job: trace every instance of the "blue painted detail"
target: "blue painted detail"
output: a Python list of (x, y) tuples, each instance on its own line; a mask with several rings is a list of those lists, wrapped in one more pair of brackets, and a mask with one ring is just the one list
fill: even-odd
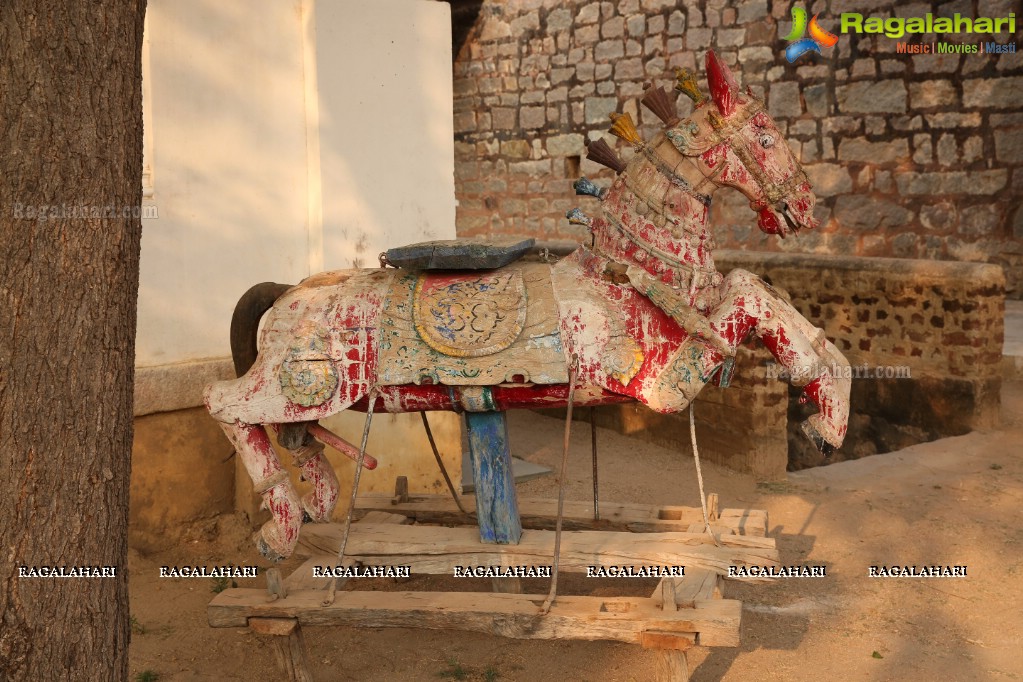
[(735, 361), (734, 357), (727, 357), (719, 370), (719, 377), (718, 386), (722, 388), (726, 388), (730, 386), (731, 380), (734, 374)]
[(518, 544), (522, 531), (512, 470), (511, 456), (508, 444), (506, 416), (505, 412), (467, 412), (465, 415), (476, 496), (476, 506), (481, 542), (501, 544)]
[(576, 195), (589, 195), (602, 200), (607, 190), (598, 186), (583, 175), (573, 185)]
[(583, 225), (589, 227), (592, 223), (592, 218), (583, 213), (580, 208), (573, 208), (566, 213), (566, 218), (568, 218), (570, 223), (573, 224)]

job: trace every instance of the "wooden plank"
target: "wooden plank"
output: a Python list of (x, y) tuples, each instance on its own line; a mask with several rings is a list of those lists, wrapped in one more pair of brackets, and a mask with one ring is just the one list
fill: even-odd
[(698, 602), (721, 597), (720, 583), (721, 577), (716, 572), (699, 568), (687, 568), (685, 576), (678, 578), (663, 578), (657, 589), (652, 594), (655, 603), (664, 608), (665, 600), (670, 593), (675, 599), (675, 608), (692, 608)]
[(312, 590), (292, 592), (287, 599), (267, 603), (263, 589), (235, 588), (219, 593), (208, 606), (208, 620), (211, 627), (243, 627), (251, 617), (297, 618), (301, 625), (339, 625), (359, 627), (403, 627), (464, 630), (520, 639), (556, 639), (607, 640), (642, 643), (644, 632), (673, 633), (697, 633), (697, 643), (706, 646), (738, 646), (742, 603), (734, 600), (709, 600), (697, 603), (694, 608), (670, 612), (660, 611), (648, 597), (621, 598), (558, 596), (546, 617), (538, 614), (544, 595), (529, 595), (441, 592), (339, 592), (333, 604), (322, 606), (322, 593)]
[(310, 670), (303, 635), (301, 628), (297, 627), (287, 638), (274, 638), (274, 645), (278, 653), (277, 658), (287, 674), (289, 682), (313, 682), (313, 677)]
[(660, 653), (660, 671), (658, 679), (662, 682), (689, 682), (690, 678), (686, 649), (680, 647), (672, 648), (658, 647), (662, 649)]
[(282, 577), (279, 569), (275, 567), (266, 570), (266, 577), (267, 591), (272, 599), (281, 598), (286, 598), (287, 594), (287, 588)]
[(259, 635), (270, 636), (275, 657), (280, 671), (289, 682), (312, 682), (312, 676), (309, 670), (304, 642), (299, 621), (295, 618), (278, 618), (254, 617), (247, 620), (251, 630)]
[[(285, 589), (326, 589), (331, 581), (331, 577), (313, 577), (313, 566), (333, 566), (337, 565), (336, 553), (332, 555), (321, 554), (313, 547), (302, 544), (302, 536), (300, 533), (299, 544), (296, 554), (310, 557), (283, 581)], [(362, 524), (393, 524), (404, 525), (411, 524), (412, 520), (403, 515), (376, 511), (372, 511), (365, 514), (357, 523)], [(351, 559), (346, 558), (344, 565), (350, 565), (355, 564)], [(338, 587), (344, 584), (347, 579), (341, 578), (338, 583)]]
[[(710, 527), (711, 531), (716, 534), (722, 536), (726, 536), (734, 534), (734, 529), (728, 526), (711, 522)], [(706, 525), (701, 521), (699, 522), (690, 524), (686, 532), (695, 533), (706, 533)]]
[(733, 509), (725, 509), (720, 512), (719, 522), (737, 529), (736, 532), (740, 534), (749, 534), (761, 536), (766, 536), (769, 527), (767, 510)]
[[(313, 577), (313, 568), (317, 566), (334, 566), (338, 563), (336, 553), (332, 555), (322, 554), (315, 554), (308, 559), (285, 579), (284, 583), (288, 591), (311, 589), (325, 590), (333, 578), (327, 577)], [(339, 588), (347, 579), (339, 578)], [(346, 558), (345, 564), (354, 563)]]
[(298, 626), (298, 620), (293, 618), (276, 618), (254, 617), (248, 620), (248, 625), (253, 632), (260, 635), (275, 636), (286, 636), (291, 634)]
[(369, 511), (359, 519), (358, 523), (392, 523), (402, 525), (407, 525), (413, 523), (413, 520), (404, 515), (380, 511)]
[[(615, 503), (601, 500), (601, 520), (593, 520), (592, 502), (565, 501), (564, 526), (565, 530), (630, 530), (635, 532), (685, 531), (691, 523), (702, 522), (702, 510), (696, 507), (674, 506), (655, 506), (631, 503)], [(357, 499), (357, 508), (401, 513), (423, 523), (464, 523), (464, 517), (448, 496), (432, 495), (412, 495), (407, 503), (396, 505), (388, 495), (363, 495)], [(553, 530), (557, 514), (557, 500), (524, 498), (517, 501), (523, 528)], [(761, 510), (722, 509), (716, 523), (727, 526), (740, 535), (766, 536), (767, 514)], [(461, 499), (470, 511), (474, 510), (475, 498), (465, 494)]]
[(514, 544), (519, 542), (522, 531), (508, 440), (506, 414), (502, 412), (466, 412), (465, 416), (476, 497), (477, 517), (480, 540), (485, 543)]
[[(481, 544), (473, 527), (456, 527), (377, 525), (360, 523), (352, 525), (345, 557), (369, 565), (409, 565), (414, 573), (451, 574), (455, 566), (550, 566), (553, 557), (554, 533), (550, 531), (524, 530), (518, 545)], [(588, 566), (659, 566), (680, 565), (710, 569), (720, 574), (727, 574), (729, 566), (778, 565), (779, 555), (773, 539), (730, 535), (721, 537), (722, 547), (715, 546), (707, 534), (677, 533), (640, 534), (624, 532), (567, 531), (562, 534), (560, 568), (570, 572), (584, 572)], [(300, 546), (326, 555), (335, 554), (343, 531), (341, 524), (308, 524), (303, 527)], [(765, 581), (770, 579), (749, 577), (746, 581)]]
[(665, 650), (678, 650), (685, 651), (695, 645), (696, 639), (696, 633), (681, 633), (661, 632), (649, 630), (643, 633), (640, 643), (643, 648)]

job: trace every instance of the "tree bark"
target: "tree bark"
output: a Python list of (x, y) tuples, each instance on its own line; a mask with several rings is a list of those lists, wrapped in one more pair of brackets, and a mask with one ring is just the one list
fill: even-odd
[[(139, 264), (142, 145), (141, 56), (145, 0), (5, 0), (0, 6), (0, 680), (126, 680), (129, 625), (126, 560), (136, 316)], [(26, 577), (35, 568), (113, 567), (117, 577)]]

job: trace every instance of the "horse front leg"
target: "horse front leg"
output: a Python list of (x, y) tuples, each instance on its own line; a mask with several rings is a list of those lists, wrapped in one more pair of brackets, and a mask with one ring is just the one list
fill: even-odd
[(804, 394), (820, 410), (802, 424), (803, 432), (825, 456), (841, 446), (847, 430), (851, 373), (847, 359), (825, 336), (822, 330), (814, 326), (762, 279), (746, 271), (738, 269), (730, 272), (722, 284), (722, 300), (708, 312), (710, 324), (720, 338), (727, 342), (732, 353), (752, 332), (759, 338), (788, 373), (792, 385), (803, 388)]
[(304, 520), (316, 522), (328, 522), (339, 498), (339, 482), (333, 467), (324, 454), (324, 445), (310, 433), (306, 424), (298, 424), (287, 424), (275, 427), (278, 431), (278, 442), (292, 454), (294, 464), (302, 471), (302, 480), (311, 484), (312, 490), (302, 498), (302, 505), (305, 515)]
[(261, 495), (272, 517), (263, 525), (256, 538), (257, 549), (268, 559), (277, 561), (290, 556), (297, 542), (302, 519), (302, 507), (287, 472), (282, 466), (263, 426), (258, 424), (246, 424), (238, 422), (233, 424), (221, 423), (222, 428), (234, 446), (252, 481), (256, 492)]

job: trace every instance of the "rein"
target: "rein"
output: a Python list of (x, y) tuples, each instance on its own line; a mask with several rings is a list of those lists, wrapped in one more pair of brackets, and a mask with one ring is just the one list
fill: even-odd
[[(754, 180), (763, 194), (765, 205), (775, 205), (809, 180), (798, 163), (794, 172), (780, 182), (775, 182), (757, 161), (748, 145), (733, 143), (734, 136), (758, 114), (764, 111), (763, 101), (753, 97), (738, 114), (725, 118), (714, 111), (707, 112), (711, 128), (701, 127), (691, 120), (684, 121), (666, 133), (666, 137), (682, 155), (682, 159), (673, 167), (652, 148), (631, 138), (637, 151), (668, 182), (709, 209), (712, 201), (711, 195), (700, 191), (707, 184), (716, 185), (727, 164), (722, 163), (709, 174), (703, 172), (695, 162), (695, 158), (720, 145), (727, 146)], [(720, 284), (723, 276), (715, 269), (696, 266), (656, 246), (628, 228), (613, 213), (605, 211), (604, 220), (640, 251), (660, 264), (660, 272), (671, 271), (679, 285), (693, 290)], [(679, 238), (682, 230), (698, 237), (702, 232), (667, 211), (667, 188), (660, 198), (652, 197), (648, 190), (625, 173), (622, 178), (630, 193), (645, 205), (644, 211), (651, 210), (657, 213), (654, 222), (659, 228), (671, 223), (673, 237)], [(697, 184), (679, 175), (679, 167), (687, 162), (696, 167), (702, 178)], [(614, 260), (613, 253), (607, 252), (595, 241), (594, 250)], [(607, 234), (608, 239), (617, 239), (613, 234)]]

